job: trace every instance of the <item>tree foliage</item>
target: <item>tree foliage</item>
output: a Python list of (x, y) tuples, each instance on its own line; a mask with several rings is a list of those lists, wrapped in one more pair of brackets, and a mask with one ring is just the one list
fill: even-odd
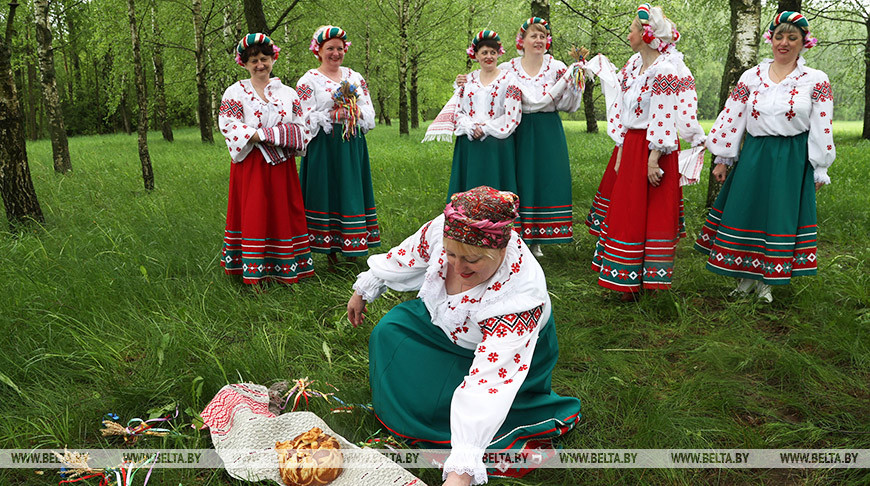
[[(267, 32), (283, 50), (273, 72), (289, 85), (318, 63), (307, 49), (313, 31), (322, 24), (335, 24), (347, 29), (351, 45), (344, 64), (365, 74), (381, 121), (399, 118), (401, 97), (406, 100), (408, 122), (431, 119), (451, 95), (454, 77), (469, 70), (465, 51), (472, 33), (484, 28), (500, 32), (507, 54), (502, 60), (515, 56), (513, 39), (520, 24), (530, 15), (532, 3), (460, 0), (362, 0), (358, 2), (338, 2), (258, 0), (200, 0), (202, 17), (202, 63), (204, 92), (198, 95), (196, 51), (192, 0), (135, 0), (143, 58), (151, 61), (158, 46), (164, 72), (166, 115), (161, 118), (176, 126), (194, 126), (206, 111), (215, 116), (222, 91), (248, 74), (233, 62), (233, 47), (249, 29), (248, 4), (259, 5)], [(132, 131), (137, 124), (139, 105), (136, 99), (131, 44), (123, 40), (129, 30), (124, 0), (53, 0), (51, 17), (58, 93), (68, 135)], [(863, 65), (867, 41), (866, 12), (858, 0), (803, 3), (802, 7), (821, 43), (805, 54), (808, 64), (826, 70), (837, 93), (835, 119), (861, 119), (865, 113), (864, 72), (854, 68)], [(683, 34), (678, 46), (696, 77), (701, 118), (711, 119), (718, 114), (720, 85), (731, 32), (728, 0), (669, 0), (658, 2)], [(551, 54), (568, 62), (571, 45), (583, 45), (605, 54), (619, 66), (632, 54), (625, 40), (637, 1), (603, 0), (592, 2), (566, 0), (548, 3), (554, 40)], [(49, 126), (35, 74), (36, 59), (33, 2), (26, 2), (14, 20), (17, 34), (11, 41), (12, 65), (21, 96), (29, 137), (47, 137)], [(144, 62), (149, 107), (157, 105), (154, 62)], [(403, 47), (396, 6), (406, 3), (411, 13), (407, 29), (407, 46)], [(597, 118), (604, 117), (603, 98), (595, 87), (592, 94)], [(767, 2), (762, 11), (762, 24), (769, 22), (779, 4)], [(399, 91), (400, 64), (407, 55), (405, 94)], [(759, 42), (759, 58), (770, 57), (770, 47)], [(570, 117), (584, 119), (582, 109)]]

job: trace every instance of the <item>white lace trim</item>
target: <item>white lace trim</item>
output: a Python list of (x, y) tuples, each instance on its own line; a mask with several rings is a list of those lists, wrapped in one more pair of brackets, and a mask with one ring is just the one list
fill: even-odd
[(451, 467), (445, 466), (443, 470), (442, 480), (446, 480), (447, 476), (450, 472), (454, 472), (458, 474), (466, 474), (472, 477), (471, 485), (487, 484), (488, 478), (485, 467), (480, 471), (475, 468), (461, 467)]
[(377, 277), (370, 270), (361, 273), (358, 275), (357, 280), (352, 287), (366, 302), (372, 302), (384, 293), (387, 288), (383, 280)]

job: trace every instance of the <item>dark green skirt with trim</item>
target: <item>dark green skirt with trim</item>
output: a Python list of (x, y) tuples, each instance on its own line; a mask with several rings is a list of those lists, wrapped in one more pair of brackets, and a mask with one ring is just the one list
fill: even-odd
[[(469, 372), (475, 352), (456, 345), (433, 323), (423, 301), (418, 299), (398, 305), (385, 315), (373, 330), (369, 340), (370, 382), (372, 390), (372, 401), (377, 418), (395, 435), (426, 447), (450, 447), (450, 412), (453, 393)], [(552, 372), (558, 357), (558, 346), (553, 315), (540, 331), (529, 372), (516, 397), (505, 421), (487, 449), (522, 449), (528, 441), (562, 435), (572, 428), (580, 419), (580, 400), (572, 397), (562, 397), (551, 391)]]
[(519, 233), (528, 244), (544, 244), (571, 243), (573, 234), (572, 217), (573, 206), (572, 199), (572, 184), (567, 143), (561, 120), (557, 112), (524, 113), (519, 126), (513, 135), (516, 147), (517, 185), (520, 202), (519, 212), (520, 218)]
[(456, 138), (447, 199), (449, 201), (450, 196), (458, 192), (463, 192), (482, 185), (489, 186), (499, 190), (517, 193), (515, 148), (512, 136), (502, 140), (490, 136), (482, 140), (470, 140), (465, 136), (460, 136)]
[(695, 248), (708, 256), (707, 269), (721, 275), (758, 280), (769, 285), (784, 285), (790, 282), (791, 277), (817, 274), (817, 230), (814, 172), (808, 159), (807, 132), (792, 137), (754, 137), (747, 134), (738, 162), (727, 177), (695, 243)]
[(347, 256), (361, 256), (366, 254), (369, 248), (380, 246), (380, 235), (373, 192), (369, 159), (365, 137), (362, 132), (346, 141), (342, 136), (343, 125), (334, 123), (332, 133), (326, 134), (321, 130), (307, 146), (307, 154), (301, 160), (299, 175), (304, 204), (311, 251), (318, 253), (341, 253)]

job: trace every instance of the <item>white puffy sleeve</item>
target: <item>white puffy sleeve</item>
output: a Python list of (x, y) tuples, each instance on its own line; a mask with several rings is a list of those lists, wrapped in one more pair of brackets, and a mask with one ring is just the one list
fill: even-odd
[(836, 156), (836, 150), (834, 145), (832, 121), (833, 117), (833, 96), (827, 74), (821, 73), (820, 79), (814, 86), (811, 96), (811, 105), (810, 122), (808, 141), (808, 154), (809, 160), (814, 169), (814, 180), (818, 183), (830, 184), (830, 178), (827, 173), (827, 169), (831, 166)]
[(369, 270), (359, 274), (352, 288), (369, 303), (378, 297), (389, 288), (398, 291), (410, 291), (419, 290), (423, 283), (430, 258), (433, 246), (441, 247), (441, 240), (443, 232), (443, 215), (423, 225), (419, 230), (385, 254), (378, 254), (370, 256), (367, 261)]
[(306, 135), (312, 139), (322, 130), (326, 133), (331, 133), (332, 129), (332, 123), (329, 113), (329, 109), (325, 110), (319, 110), (317, 105), (316, 94), (317, 84), (307, 73), (298, 80), (296, 88), (297, 96), (300, 101), (303, 114), (302, 116), (305, 128), (307, 131)]
[(678, 148), (677, 119), (680, 84), (678, 73), (672, 64), (663, 64), (654, 74), (651, 87), (650, 108), (651, 116), (646, 135), (650, 150), (659, 150), (665, 155)]
[(461, 385), (454, 391), (450, 410), (451, 452), (443, 467), (443, 474), (445, 478), (449, 472), (466, 473), (473, 477), (472, 484), (481, 484), (487, 482), (486, 467), (482, 461), (483, 453), (503, 423), (519, 390), (527, 376), (539, 334), (542, 314), (544, 307), (543, 303), (539, 306), (524, 312), (493, 317), (479, 323), (484, 339), (476, 348), (471, 366)]
[(242, 162), (254, 147), (254, 143), (247, 143), (256, 131), (256, 128), (244, 124), (244, 105), (243, 100), (245, 95), (239, 83), (235, 83), (226, 90), (223, 96), (219, 111), (218, 124), (224, 137), (232, 159), (234, 163)]
[(504, 139), (510, 136), (519, 125), (522, 115), (522, 103), (523, 95), (520, 86), (511, 73), (505, 81), (507, 84), (503, 95), (504, 113), (500, 116), (487, 120), (482, 127), (485, 136), (490, 136), (499, 139)]
[[(535, 97), (536, 93), (533, 93), (526, 89), (523, 89), (523, 98), (522, 103), (529, 112), (535, 112), (549, 107), (551, 103), (555, 103), (556, 109), (560, 111), (572, 112), (579, 108), (579, 105), (582, 101), (582, 91), (579, 91), (572, 87), (572, 82), (571, 78), (572, 74), (578, 70), (582, 71), (583, 67), (580, 63), (575, 63), (565, 69), (559, 70), (556, 80), (554, 84), (549, 91), (539, 98)], [(567, 98), (572, 99), (576, 98), (579, 100), (576, 106), (561, 103)], [(564, 66), (560, 61), (554, 61), (559, 63)]]
[(466, 108), (468, 101), (464, 98), (471, 95), (465, 90), (467, 84), (457, 88), (458, 101), (456, 106), (455, 117), (455, 124), (454, 135), (459, 136), (467, 136), (469, 140), (473, 139), (474, 122)]
[[(619, 119), (619, 112), (622, 99), (622, 93), (616, 68), (608, 58), (602, 54), (598, 54), (587, 62), (583, 69), (589, 76), (597, 76), (599, 80), (599, 84), (605, 97), (607, 125), (607, 133), (618, 145), (622, 145), (625, 131), (622, 124)], [(620, 71), (619, 75), (625, 76), (626, 66)]]
[(746, 83), (750, 74), (750, 70), (744, 73), (726, 100), (725, 106), (717, 118), (705, 143), (708, 150), (715, 156), (714, 163), (731, 165), (738, 154), (746, 128), (750, 105), (748, 102), (751, 91)]
[(677, 113), (677, 127), (680, 138), (690, 143), (692, 147), (703, 145), (706, 139), (706, 134), (698, 121), (697, 110), (697, 96), (695, 79), (687, 67), (681, 71), (680, 81), (679, 106)]
[(366, 80), (359, 73), (353, 72), (357, 83), (361, 89), (357, 100), (357, 104), (360, 110), (359, 126), (362, 132), (365, 133), (374, 128), (376, 124), (376, 115), (368, 86)]

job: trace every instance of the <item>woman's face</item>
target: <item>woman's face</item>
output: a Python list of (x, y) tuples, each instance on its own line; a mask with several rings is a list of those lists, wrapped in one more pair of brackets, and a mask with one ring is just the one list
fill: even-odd
[(802, 35), (798, 32), (789, 32), (787, 33), (780, 31), (774, 33), (771, 39), (774, 59), (777, 63), (790, 64), (796, 62), (803, 46), (803, 40)]
[(251, 55), (245, 64), (245, 68), (249, 73), (252, 78), (268, 78), (271, 72), (274, 61), (274, 57), (259, 53)]
[(639, 20), (635, 18), (630, 27), (630, 30), (627, 39), (632, 50), (638, 53), (644, 43), (643, 38), (643, 29)]
[(495, 259), (482, 255), (461, 255), (446, 249), (448, 265), (452, 273), (460, 278), (462, 285), (468, 287), (473, 287), (485, 282), (491, 278), (499, 267), (505, 255), (506, 249), (502, 249)]
[(480, 48), (475, 55), (476, 58), (479, 62), (482, 68), (492, 68), (496, 67), (497, 60), (499, 56), (498, 51), (491, 47), (485, 46)]
[(523, 50), (525, 54), (542, 55), (546, 52), (547, 38), (547, 34), (538, 30), (527, 29), (523, 38)]
[(342, 64), (345, 53), (343, 40), (338, 38), (334, 38), (328, 40), (322, 44), (319, 53), (321, 60), (321, 64), (324, 66), (337, 68)]

